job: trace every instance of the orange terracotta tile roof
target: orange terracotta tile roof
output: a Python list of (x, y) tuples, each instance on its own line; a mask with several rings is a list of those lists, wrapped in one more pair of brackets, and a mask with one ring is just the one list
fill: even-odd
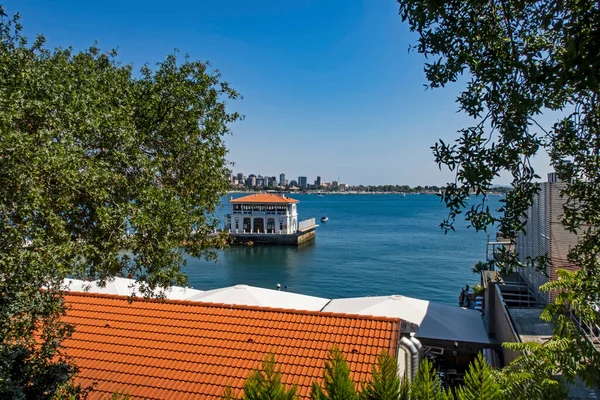
[(289, 197), (276, 194), (258, 193), (259, 194), (254, 194), (235, 199), (228, 201), (231, 203), (272, 203), (270, 204), (276, 203), (281, 204), (296, 203), (300, 202), (298, 200), (290, 198)]
[(76, 330), (71, 338), (65, 341), (66, 352), (73, 357), (80, 370), (76, 381), (84, 386), (95, 384), (95, 390), (89, 398), (102, 398), (116, 392), (124, 392), (135, 398), (154, 399), (219, 398), (229, 385), (239, 394), (245, 380), (253, 369), (259, 368), (266, 354), (273, 353), (277, 364), (281, 369), (284, 384), (297, 384), (301, 398), (309, 398), (311, 383), (316, 380), (321, 381), (325, 362), (330, 348), (337, 346), (345, 353), (355, 382), (367, 381), (377, 355), (383, 350), (396, 354), (401, 320), (400, 319), (316, 312), (167, 300), (163, 302), (137, 300), (130, 304), (124, 296), (85, 293), (69, 293), (65, 295), (68, 307), (66, 321), (76, 324)]

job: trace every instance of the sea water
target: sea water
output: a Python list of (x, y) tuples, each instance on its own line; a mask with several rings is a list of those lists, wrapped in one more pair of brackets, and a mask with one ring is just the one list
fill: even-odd
[[(217, 263), (189, 258), (185, 269), (191, 286), (197, 289), (207, 290), (239, 284), (244, 284), (275, 289), (278, 283), (283, 290), (327, 298), (374, 296), (397, 294), (433, 301), (456, 304), (462, 286), (479, 283), (479, 277), (470, 270), (476, 262), (485, 259), (487, 234), (467, 228), (465, 220), (456, 221), (456, 232), (443, 233), (439, 223), (447, 216), (447, 210), (437, 195), (323, 195), (306, 194), (289, 196), (298, 199), (299, 220), (315, 217), (319, 225), (315, 242), (304, 247), (284, 246), (239, 246), (220, 251)], [(499, 208), (500, 196), (490, 196), (487, 202), (491, 208)], [(230, 209), (224, 198), (221, 216)], [(321, 216), (328, 216), (329, 222), (320, 223)]]

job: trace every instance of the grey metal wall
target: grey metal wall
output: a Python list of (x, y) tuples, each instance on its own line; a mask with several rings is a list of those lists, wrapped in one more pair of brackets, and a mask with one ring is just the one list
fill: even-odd
[[(565, 200), (560, 195), (561, 190), (565, 187), (564, 183), (551, 184), (550, 191), (550, 214), (549, 218), (550, 254), (551, 261), (550, 276), (550, 280), (557, 280), (557, 269), (575, 270), (578, 268), (568, 260), (568, 253), (577, 243), (579, 237), (575, 234), (566, 230), (561, 222)], [(556, 296), (554, 292), (549, 295), (552, 302)]]
[(566, 184), (555, 180), (541, 184), (541, 189), (528, 213), (528, 218), (526, 226), (526, 234), (519, 234), (516, 241), (516, 249), (520, 263), (525, 263), (528, 256), (535, 258), (544, 255), (549, 256), (550, 266), (546, 272), (548, 276), (531, 268), (520, 268), (519, 271), (528, 284), (538, 300), (546, 304), (555, 298), (555, 293), (542, 292), (537, 289), (549, 280), (556, 280), (558, 268), (573, 270), (577, 268), (568, 261), (567, 256), (571, 248), (576, 245), (578, 239), (577, 235), (565, 230), (561, 222), (565, 199), (559, 195)]
[[(527, 259), (529, 257), (534, 258), (542, 256), (550, 256), (550, 226), (551, 186), (557, 184), (545, 182), (541, 184), (540, 190), (535, 199), (533, 204), (528, 211), (528, 217), (525, 229), (526, 233), (521, 233), (517, 236), (516, 245), (516, 251), (520, 262), (524, 264), (528, 264)], [(539, 287), (549, 280), (543, 273), (536, 270), (537, 262), (532, 266), (518, 269), (521, 275), (527, 282), (530, 288), (539, 301), (547, 304), (550, 299), (548, 292), (540, 292)], [(546, 272), (550, 275), (550, 270)]]

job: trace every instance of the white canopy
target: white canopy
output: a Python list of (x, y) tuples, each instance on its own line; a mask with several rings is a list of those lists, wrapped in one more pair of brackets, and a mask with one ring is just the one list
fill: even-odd
[(321, 310), (330, 300), (328, 299), (292, 293), (283, 291), (267, 289), (245, 285), (235, 285), (235, 286), (210, 290), (191, 297), (186, 300), (195, 301), (241, 305), (261, 306), (277, 308), (317, 311)]
[[(97, 281), (84, 281), (76, 279), (64, 279), (63, 286), (65, 290), (77, 292), (84, 292), (123, 295), (129, 296), (133, 294), (134, 290), (137, 295), (140, 295), (139, 288), (139, 284), (133, 279), (117, 277), (106, 281), (106, 287), (100, 287)], [(202, 291), (194, 289), (176, 286), (165, 290), (165, 298), (172, 300), (185, 300), (192, 296), (202, 293)], [(154, 292), (159, 295), (159, 289)]]
[(204, 291), (195, 289), (176, 286), (172, 286), (174, 287), (169, 288), (165, 293), (166, 298), (172, 300), (188, 300), (192, 297), (201, 293)]
[(473, 310), (397, 295), (390, 296), (337, 299), (332, 300), (322, 311), (325, 311), (377, 316), (393, 317), (419, 325), (416, 337), (421, 338), (489, 344), (489, 339), (480, 312)]

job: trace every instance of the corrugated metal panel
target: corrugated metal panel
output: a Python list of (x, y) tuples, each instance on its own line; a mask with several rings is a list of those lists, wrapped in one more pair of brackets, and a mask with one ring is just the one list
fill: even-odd
[[(554, 281), (557, 277), (557, 269), (564, 269), (575, 270), (578, 268), (568, 261), (567, 257), (569, 252), (576, 244), (578, 239), (576, 235), (565, 230), (560, 220), (563, 212), (563, 206), (566, 200), (560, 197), (560, 191), (565, 188), (565, 183), (556, 183), (551, 185), (550, 192), (550, 246), (550, 255), (551, 263), (550, 278)], [(553, 292), (549, 295), (553, 302), (557, 293)]]
[[(539, 193), (537, 194), (533, 204), (527, 212), (528, 216), (527, 222), (525, 228), (527, 233), (518, 235), (516, 243), (516, 249), (519, 261), (527, 265), (527, 257), (535, 258), (549, 255), (549, 193), (550, 183), (542, 183)], [(549, 301), (548, 294), (544, 292), (540, 292), (538, 288), (549, 280), (546, 277), (543, 273), (538, 272), (535, 267), (519, 268), (520, 275), (526, 280), (532, 291), (539, 301), (546, 303)]]
[(570, 250), (577, 242), (577, 235), (565, 230), (561, 222), (561, 217), (565, 200), (560, 197), (560, 191), (565, 188), (565, 183), (558, 182), (548, 183), (541, 183), (540, 191), (535, 200), (533, 205), (528, 211), (528, 219), (526, 225), (526, 234), (521, 234), (517, 236), (516, 247), (519, 261), (525, 263), (528, 256), (533, 258), (548, 255), (550, 262), (550, 267), (548, 273), (549, 279), (542, 273), (537, 271), (533, 268), (521, 268), (519, 271), (539, 301), (546, 303), (555, 299), (556, 293), (541, 292), (538, 288), (549, 280), (556, 280), (558, 268), (575, 270), (575, 266), (566, 259)]

